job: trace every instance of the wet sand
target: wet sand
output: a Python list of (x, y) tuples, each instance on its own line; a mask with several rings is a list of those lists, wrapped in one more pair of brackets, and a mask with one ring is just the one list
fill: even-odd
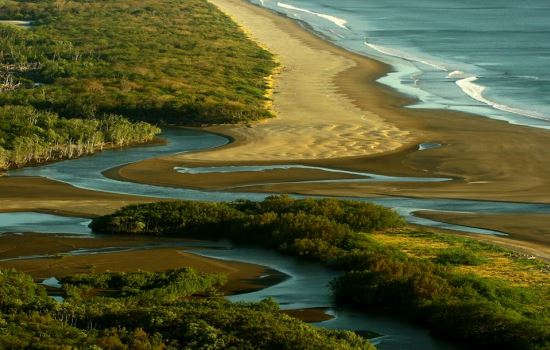
[(131, 204), (150, 202), (155, 201), (155, 199), (143, 197), (116, 194), (80, 189), (64, 183), (43, 178), (33, 177), (0, 177), (0, 212), (31, 211), (71, 216), (88, 217), (109, 214), (122, 207)]
[[(183, 267), (191, 267), (199, 271), (207, 273), (219, 273), (227, 276), (228, 282), (222, 290), (227, 294), (232, 294), (259, 290), (282, 280), (286, 277), (277, 271), (258, 265), (214, 259), (200, 256), (185, 251), (183, 245), (177, 248), (163, 247), (144, 249), (144, 245), (148, 244), (170, 243), (170, 240), (124, 237), (74, 238), (49, 235), (25, 234), (27, 235), (0, 235), (0, 259), (6, 259), (37, 254), (50, 254), (56, 256), (48, 258), (33, 258), (14, 260), (0, 261), (0, 269), (12, 268), (29, 274), (37, 280), (42, 280), (53, 276), (57, 278), (81, 273), (102, 272), (108, 271), (121, 272), (142, 270), (147, 271), (161, 271)], [(88, 254), (75, 256), (63, 254), (78, 248), (105, 248), (107, 247), (132, 248), (136, 250), (123, 251), (100, 254)]]
[(437, 212), (431, 211), (420, 211), (415, 213), (417, 216), (443, 222), (473, 227), (489, 229), (507, 233), (508, 237), (501, 237), (478, 235), (471, 235), (474, 237), (483, 240), (490, 241), (508, 247), (516, 248), (526, 253), (541, 257), (550, 262), (550, 214), (494, 214), (460, 213)]
[[(175, 187), (187, 187), (211, 190), (230, 190), (340, 196), (405, 196), (425, 198), (447, 198), (550, 203), (550, 131), (514, 125), (478, 116), (445, 110), (404, 109), (414, 101), (375, 81), (392, 69), (383, 63), (346, 51), (316, 37), (291, 20), (241, 0), (211, 0), (246, 30), (251, 36), (276, 54), (282, 65), (282, 73), (275, 77), (274, 107), (278, 115), (276, 119), (248, 127), (218, 126), (204, 129), (230, 136), (235, 142), (218, 149), (146, 160), (106, 172), (107, 176), (121, 180)], [(380, 118), (388, 125), (393, 125), (406, 134), (386, 135), (387, 148), (379, 154), (359, 155), (341, 148), (336, 152), (305, 152), (303, 148), (318, 150), (325, 147), (306, 138), (271, 127), (276, 120), (293, 128), (317, 135), (312, 127), (287, 117), (294, 113), (296, 118), (306, 112), (320, 123), (334, 117), (330, 111), (317, 109), (319, 85), (334, 93), (329, 103), (344, 106), (354, 105), (353, 116), (361, 121), (361, 114)], [(453, 181), (434, 183), (393, 182), (389, 183), (293, 183), (300, 181), (339, 178), (333, 173), (298, 169), (257, 172), (215, 173), (197, 175), (176, 173), (175, 166), (199, 166), (285, 164), (290, 163), (363, 171), (396, 176), (450, 177)], [(529, 234), (517, 238), (537, 245), (546, 246), (537, 233), (547, 227), (543, 219), (522, 223)], [(346, 145), (355, 132), (343, 133), (326, 133), (327, 139), (317, 139), (328, 147), (335, 142)], [(518, 217), (502, 215), (500, 221), (507, 224), (502, 230), (508, 232)], [(315, 57), (330, 57), (330, 62), (340, 62), (339, 69), (325, 69), (324, 62)], [(418, 151), (417, 145), (424, 142), (439, 142), (440, 148)], [(475, 226), (490, 228), (494, 220), (481, 216)], [(273, 154), (270, 149), (285, 149), (289, 147), (304, 154), (289, 153)], [(293, 50), (281, 50), (278, 44), (291, 37)], [(305, 83), (314, 74), (322, 85)], [(285, 66), (286, 62), (299, 61), (300, 65)], [(371, 137), (373, 142), (380, 142), (379, 135)], [(337, 126), (342, 121), (330, 119)], [(269, 129), (270, 138), (262, 134)], [(371, 136), (362, 134), (362, 138), (369, 140)]]
[[(253, 172), (219, 173), (187, 174), (178, 173), (174, 168), (183, 164), (179, 160), (167, 158), (155, 158), (110, 169), (102, 173), (106, 177), (119, 180), (169, 187), (180, 187), (213, 190), (228, 190), (237, 189), (241, 191), (241, 186), (248, 186), (276, 182), (326, 180), (351, 179), (364, 177), (341, 173), (328, 172), (314, 169), (281, 169)], [(192, 161), (184, 164), (191, 167), (208, 166), (240, 165), (236, 162), (214, 162)], [(250, 165), (273, 164), (265, 162), (241, 163)], [(278, 164), (289, 164), (289, 162), (283, 162)]]
[[(161, 180), (163, 185), (215, 189), (230, 188), (244, 183), (270, 183), (268, 187), (274, 191), (340, 195), (368, 196), (374, 194), (446, 198), (459, 198), (550, 203), (550, 131), (514, 125), (478, 116), (444, 110), (407, 109), (402, 107), (414, 101), (374, 81), (389, 71), (390, 67), (377, 61), (346, 51), (316, 37), (291, 20), (241, 0), (215, 0), (214, 3), (240, 23), (250, 35), (275, 53), (283, 65), (283, 72), (275, 77), (274, 106), (283, 105), (289, 109), (276, 110), (278, 117), (249, 127), (237, 126), (217, 126), (204, 129), (228, 135), (235, 140), (232, 144), (218, 149), (159, 158), (130, 165), (111, 175), (130, 181), (149, 183)], [(175, 173), (172, 166), (191, 165), (199, 163), (212, 165), (273, 163), (296, 163), (377, 172), (385, 175), (451, 177), (457, 180), (445, 183), (414, 183), (338, 184), (270, 185), (274, 182), (295, 181), (304, 178), (303, 174), (290, 173), (281, 181), (282, 174), (273, 172), (226, 174), (209, 174), (206, 182), (203, 177)], [(319, 110), (318, 84), (292, 84), (294, 80), (308, 79), (313, 75), (326, 80), (320, 86), (330, 86), (334, 99), (329, 101), (331, 105), (353, 106), (355, 122), (360, 122), (362, 116), (375, 115), (386, 123), (408, 132), (407, 136), (387, 134), (384, 139), (354, 131), (343, 133), (322, 132), (328, 137), (311, 144), (308, 137), (285, 132), (269, 126), (278, 121), (295, 130), (316, 135), (315, 128), (306, 123), (287, 118), (288, 114), (300, 119), (304, 112), (311, 116), (304, 119), (313, 123), (336, 117), (331, 110)], [(357, 136), (368, 142), (381, 142), (392, 146), (380, 151), (380, 155), (361, 156), (344, 148), (333, 147), (335, 142), (344, 145)], [(340, 69), (325, 69), (323, 60), (317, 58), (326, 56), (341, 62)], [(416, 145), (423, 142), (440, 142), (443, 147), (416, 152)], [(291, 37), (293, 50), (282, 50), (276, 45)], [(302, 62), (300, 66), (290, 66), (285, 75), (285, 60)], [(336, 128), (347, 123), (347, 119), (330, 121)], [(372, 153), (363, 145), (360, 152)], [(335, 150), (335, 152), (316, 151), (324, 148)], [(270, 130), (267, 138), (261, 130)], [(326, 178), (333, 178), (333, 174), (326, 173)], [(280, 154), (272, 153), (270, 149), (277, 150)]]

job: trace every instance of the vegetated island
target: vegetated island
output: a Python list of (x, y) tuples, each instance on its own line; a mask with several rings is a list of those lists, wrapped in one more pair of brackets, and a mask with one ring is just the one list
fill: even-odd
[(31, 21), (32, 26), (25, 28), (0, 23), (0, 141), (0, 169), (15, 167), (74, 157), (100, 150), (108, 146), (120, 146), (151, 141), (161, 130), (148, 124), (200, 125), (218, 123), (243, 123), (273, 116), (269, 108), (270, 76), (276, 64), (271, 54), (247, 38), (244, 32), (228, 17), (208, 2), (200, 0), (124, 1), (52, 1), (31, 2), (16, 0), (7, 0), (0, 3), (0, 19)]
[(377, 310), (407, 317), (428, 327), (437, 334), (453, 340), (465, 342), (482, 348), (543, 349), (550, 344), (549, 320), (547, 312), (549, 304), (548, 264), (473, 239), (408, 227), (394, 211), (372, 204), (332, 199), (313, 199), (295, 200), (285, 196), (276, 196), (259, 203), (245, 200), (228, 203), (216, 203), (185, 201), (173, 201), (129, 206), (109, 215), (93, 219), (91, 226), (94, 232), (110, 234), (127, 234), (210, 239), (229, 239), (242, 244), (253, 244), (324, 264), (335, 269), (345, 271), (343, 275), (332, 282), (331, 287), (335, 298), (339, 301), (369, 312)]
[(352, 332), (320, 329), (306, 324), (279, 311), (277, 304), (269, 300), (256, 303), (231, 303), (222, 298), (218, 290), (225, 282), (223, 275), (203, 274), (187, 267), (163, 272), (139, 272), (117, 273), (111, 272), (77, 275), (61, 279), (64, 302), (58, 303), (48, 296), (44, 287), (36, 284), (30, 276), (11, 270), (0, 270), (0, 347), (13, 349), (24, 348), (157, 349), (256, 349), (260, 348), (285, 349), (373, 349), (368, 341)]

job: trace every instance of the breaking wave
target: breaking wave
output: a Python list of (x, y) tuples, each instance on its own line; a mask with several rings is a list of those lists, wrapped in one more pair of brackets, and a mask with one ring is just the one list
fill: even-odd
[(341, 28), (348, 29), (346, 25), (347, 21), (344, 19), (339, 18), (331, 15), (320, 13), (314, 12), (309, 10), (296, 7), (295, 6), (279, 2), (277, 4), (279, 7), (291, 10), (303, 12), (314, 15), (327, 20), (335, 24), (339, 27)]
[(486, 98), (483, 94), (487, 87), (475, 83), (479, 78), (475, 76), (471, 76), (463, 79), (457, 80), (455, 83), (459, 86), (462, 91), (472, 98), (480, 102), (488, 105), (496, 109), (507, 112), (525, 116), (542, 120), (550, 120), (549, 118), (538, 112), (532, 111), (516, 108), (493, 101)]
[(448, 71), (448, 68), (441, 64), (431, 61), (427, 59), (409, 54), (405, 52), (394, 49), (381, 46), (365, 42), (365, 45), (370, 48), (383, 54), (403, 59), (407, 61), (419, 62), (425, 65), (430, 66), (438, 70), (444, 71)]

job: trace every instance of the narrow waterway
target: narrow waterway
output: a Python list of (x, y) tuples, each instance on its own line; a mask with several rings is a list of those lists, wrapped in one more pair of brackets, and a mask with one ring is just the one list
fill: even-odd
[[(167, 140), (167, 144), (151, 146), (109, 150), (87, 157), (59, 162), (37, 167), (24, 168), (10, 171), (8, 176), (40, 176), (64, 182), (80, 188), (117, 193), (175, 199), (219, 201), (229, 201), (239, 199), (262, 200), (269, 194), (240, 192), (206, 191), (178, 188), (172, 188), (127, 182), (107, 178), (101, 173), (111, 168), (159, 156), (219, 147), (229, 143), (228, 139), (219, 135), (188, 129), (174, 128), (165, 130), (162, 136)], [(388, 197), (386, 198), (349, 198), (354, 200), (374, 202), (395, 209), (410, 222), (433, 227), (485, 234), (502, 234), (494, 231), (443, 223), (414, 216), (414, 212), (424, 210), (458, 212), (495, 213), (550, 213), (550, 204), (534, 204), (446, 199), (419, 199), (400, 197)], [(387, 177), (380, 174), (364, 174), (367, 178), (358, 181), (382, 181)], [(428, 178), (423, 181), (443, 181), (438, 178)], [(412, 181), (419, 181), (419, 178), (408, 178)], [(409, 179), (401, 177), (400, 180), (404, 181)], [(205, 171), (205, 169), (199, 169), (195, 171)], [(231, 168), (223, 168), (227, 171)]]
[[(193, 251), (201, 255), (217, 258), (260, 264), (287, 274), (291, 277), (280, 283), (257, 292), (228, 297), (234, 301), (257, 301), (267, 297), (273, 297), (284, 309), (318, 307), (326, 307), (336, 318), (317, 324), (322, 327), (376, 332), (384, 336), (374, 339), (379, 349), (455, 349), (454, 345), (431, 337), (428, 331), (405, 322), (387, 317), (362, 313), (351, 310), (337, 308), (331, 299), (328, 284), (339, 273), (318, 265), (301, 261), (262, 249), (225, 246), (225, 249), (210, 249), (198, 248)], [(157, 156), (217, 147), (227, 144), (228, 140), (218, 135), (186, 129), (169, 129), (162, 135), (169, 143), (161, 145), (105, 151), (89, 157), (64, 161), (43, 166), (10, 171), (9, 176), (41, 176), (60, 181), (82, 188), (118, 193), (167, 198), (219, 201), (241, 199), (262, 200), (268, 194), (209, 191), (170, 188), (120, 181), (106, 178), (101, 173), (107, 169)], [(410, 222), (435, 227), (487, 234), (502, 234), (492, 231), (447, 224), (415, 217), (412, 213), (419, 210), (428, 210), (460, 212), (505, 213), (509, 212), (532, 213), (550, 213), (550, 205), (479, 201), (436, 199), (387, 198), (350, 198), (354, 200), (373, 202), (394, 208)], [(25, 213), (0, 213), (0, 232), (26, 232), (91, 234), (87, 225), (89, 220), (81, 218), (71, 218), (31, 212)], [(365, 174), (366, 180), (371, 177), (376, 181), (377, 174)]]

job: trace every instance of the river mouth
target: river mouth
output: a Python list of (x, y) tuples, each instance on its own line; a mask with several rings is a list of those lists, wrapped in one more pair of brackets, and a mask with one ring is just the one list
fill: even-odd
[[(165, 187), (124, 181), (108, 178), (103, 175), (106, 170), (151, 158), (220, 147), (229, 143), (229, 139), (216, 134), (182, 128), (167, 128), (161, 136), (167, 140), (165, 144), (105, 151), (88, 157), (69, 160), (36, 167), (12, 170), (8, 172), (8, 176), (38, 176), (66, 183), (79, 188), (106, 192), (159, 198), (216, 201), (231, 201), (239, 199), (262, 200), (273, 193), (239, 192), (238, 187), (230, 191), (208, 191), (184, 188)], [(364, 198), (347, 198), (351, 200), (367, 201), (393, 208), (411, 223), (433, 227), (480, 234), (503, 235), (501, 232), (445, 223), (414, 216), (413, 212), (422, 211), (494, 213), (550, 213), (550, 205), (522, 203), (448, 199), (423, 199), (400, 197), (366, 197)], [(349, 178), (348, 182), (358, 181)], [(378, 174), (369, 175), (383, 176)]]
[[(231, 246), (231, 249), (210, 249), (194, 247), (192, 253), (211, 258), (263, 265), (292, 277), (271, 286), (252, 292), (233, 295), (228, 298), (234, 301), (256, 301), (270, 296), (280, 303), (282, 309), (326, 308), (335, 318), (316, 324), (322, 327), (355, 330), (361, 332), (374, 332), (385, 335), (375, 340), (379, 349), (454, 349), (454, 345), (432, 338), (428, 331), (395, 319), (377, 315), (369, 315), (351, 310), (339, 308), (333, 303), (327, 283), (340, 273), (313, 264), (309, 264), (262, 249)], [(64, 161), (47, 165), (10, 171), (8, 176), (39, 176), (67, 183), (77, 187), (100, 191), (172, 199), (220, 201), (229, 201), (240, 199), (261, 200), (271, 194), (215, 191), (205, 191), (157, 186), (126, 182), (107, 178), (102, 173), (107, 169), (150, 158), (182, 152), (188, 152), (222, 146), (228, 143), (227, 139), (218, 135), (188, 129), (169, 129), (163, 132), (168, 144), (106, 151), (89, 157)], [(456, 212), (508, 213), (517, 212), (550, 213), (550, 205), (443, 199), (420, 199), (396, 197), (348, 198), (354, 200), (372, 202), (393, 208), (413, 224), (491, 235), (502, 235), (500, 232), (444, 223), (414, 216), (414, 212), (424, 210)], [(55, 233), (64, 232), (91, 237), (87, 225), (88, 219), (53, 216), (37, 213), (2, 213), (0, 217), (0, 232), (34, 232)], [(125, 252), (107, 251), (105, 255)]]

